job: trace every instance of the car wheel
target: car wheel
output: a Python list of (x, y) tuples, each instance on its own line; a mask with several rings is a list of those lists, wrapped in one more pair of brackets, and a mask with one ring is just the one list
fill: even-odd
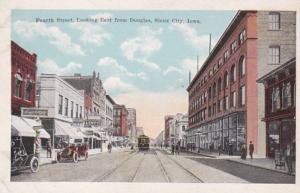
[(61, 160), (61, 154), (59, 152), (57, 155), (57, 159), (56, 160), (58, 164)]
[(33, 157), (30, 162), (30, 168), (33, 173), (36, 173), (39, 169), (39, 162), (37, 158), (35, 157)]
[(73, 162), (76, 163), (78, 162), (78, 154), (74, 152), (73, 155)]
[(85, 160), (89, 159), (88, 158), (88, 152), (85, 152)]

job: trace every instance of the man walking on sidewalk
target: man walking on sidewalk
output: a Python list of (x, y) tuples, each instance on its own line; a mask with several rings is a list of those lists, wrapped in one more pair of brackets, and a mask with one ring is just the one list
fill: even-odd
[(250, 141), (249, 148), (249, 154), (251, 158), (252, 160), (253, 158), (254, 146), (252, 142), (253, 141)]

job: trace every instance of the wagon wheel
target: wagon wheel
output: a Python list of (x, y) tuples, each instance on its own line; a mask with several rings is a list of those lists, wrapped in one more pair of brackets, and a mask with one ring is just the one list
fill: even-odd
[(33, 173), (36, 173), (39, 169), (39, 162), (37, 158), (35, 157), (33, 157), (30, 162), (30, 168)]
[(85, 160), (89, 159), (88, 158), (88, 152), (85, 152)]
[(73, 162), (76, 163), (78, 162), (78, 153), (74, 152), (73, 155)]

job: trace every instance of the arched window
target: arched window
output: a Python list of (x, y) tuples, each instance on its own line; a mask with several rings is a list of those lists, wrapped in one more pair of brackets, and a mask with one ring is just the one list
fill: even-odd
[(209, 87), (208, 94), (208, 98), (211, 99), (211, 93), (212, 95), (211, 91), (211, 87)]
[(22, 82), (23, 80), (20, 74), (15, 74), (15, 96), (17, 97), (21, 97)]
[(220, 77), (218, 80), (218, 93), (220, 93), (222, 88), (222, 81)]
[(236, 70), (235, 65), (232, 65), (230, 73), (230, 82), (233, 83), (236, 81)]
[(242, 55), (239, 61), (239, 70), (240, 74), (239, 72), (240, 76), (241, 77), (246, 74), (245, 73), (246, 68), (245, 70), (246, 64), (245, 57), (243, 56)]
[(213, 87), (213, 97), (217, 96), (216, 95), (217, 90), (216, 86), (216, 82), (214, 82)]
[(228, 75), (227, 71), (225, 71), (224, 76), (223, 84), (223, 88), (226, 89), (228, 85)]

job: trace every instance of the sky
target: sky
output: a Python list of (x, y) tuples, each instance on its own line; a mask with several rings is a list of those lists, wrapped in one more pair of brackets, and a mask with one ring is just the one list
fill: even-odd
[(72, 75), (77, 72), (86, 75), (92, 75), (93, 71), (99, 72), (106, 91), (118, 104), (124, 104), (128, 107), (137, 109), (137, 126), (143, 127), (146, 134), (154, 138), (164, 129), (164, 115), (188, 112), (188, 94), (186, 90), (189, 82), (189, 72), (194, 76), (197, 70), (197, 55), (199, 59), (199, 69), (208, 55), (209, 39), (209, 34), (211, 34), (212, 49), (236, 13), (236, 11), (122, 11), (100, 10), (61, 10), (57, 11), (51, 10), (14, 10), (12, 14), (12, 31), (11, 36), (12, 40), (31, 53), (37, 53), (38, 74), (45, 73), (54, 73), (60, 75)]

